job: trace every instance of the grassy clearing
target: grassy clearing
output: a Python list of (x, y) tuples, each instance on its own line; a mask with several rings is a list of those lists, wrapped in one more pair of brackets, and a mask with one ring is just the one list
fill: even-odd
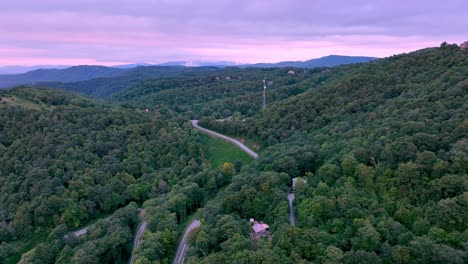
[(231, 143), (221, 139), (212, 137), (205, 134), (201, 134), (203, 149), (205, 154), (205, 158), (209, 161), (213, 168), (217, 168), (225, 162), (233, 163), (237, 160), (241, 160), (244, 165), (251, 163), (254, 159), (239, 148)]
[(246, 146), (252, 150), (257, 153), (262, 150), (262, 148), (260, 144), (259, 144), (255, 141), (249, 138), (246, 138), (238, 136), (229, 136), (241, 142)]

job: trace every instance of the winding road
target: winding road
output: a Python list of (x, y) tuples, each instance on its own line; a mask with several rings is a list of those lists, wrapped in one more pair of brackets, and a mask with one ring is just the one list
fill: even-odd
[(257, 157), (258, 159), (258, 154), (253, 151), (238, 140), (231, 138), (221, 134), (205, 128), (199, 126), (198, 124), (199, 120), (191, 120), (193, 126), (203, 132), (212, 136), (223, 139), (232, 143), (239, 147), (249, 155), (256, 159)]
[(137, 234), (136, 234), (134, 242), (133, 247), (131, 258), (129, 262), (131, 264), (133, 264), (135, 259), (135, 251), (138, 246), (139, 245), (141, 241), (141, 237), (146, 229), (147, 223), (146, 221), (143, 221), (140, 225), (138, 229)]
[[(72, 235), (76, 237), (79, 237), (86, 234), (89, 231), (90, 227), (94, 224), (90, 224), (92, 225), (89, 225), (76, 231), (72, 232)], [(109, 218), (110, 216), (107, 217), (102, 220), (105, 220)], [(64, 236), (66, 237), (69, 235)]]
[(295, 220), (295, 215), (294, 211), (293, 202), (295, 198), (294, 193), (292, 193), (292, 192), (288, 194), (288, 198), (290, 210), (289, 221), (290, 219), (290, 224), (293, 226), (295, 226), (296, 218)]
[(79, 237), (87, 233), (87, 232), (89, 228), (89, 226), (86, 227), (81, 229), (74, 232), (73, 231), (73, 235), (76, 237)]
[[(175, 264), (183, 264), (185, 259), (186, 254), (188, 250), (187, 237), (194, 229), (198, 228), (201, 224), (200, 220), (193, 220), (190, 225), (186, 229), (182, 238), (179, 244), (176, 255), (173, 262)], [(202, 132), (218, 138), (220, 138), (230, 142), (234, 144), (240, 148), (248, 154), (254, 158), (258, 158), (258, 154), (256, 153), (239, 141), (208, 129), (203, 128), (198, 125), (199, 120), (190, 120), (193, 126), (198, 129)], [(130, 264), (133, 264), (135, 257), (134, 252), (140, 242), (142, 234), (143, 234), (147, 224), (144, 220), (138, 229), (137, 234), (135, 238)], [(290, 206), (293, 204), (290, 200)], [(291, 220), (294, 221), (294, 216)], [(294, 194), (292, 198), (294, 200)]]
[(176, 255), (174, 259), (173, 264), (183, 264), (188, 249), (187, 238), (191, 231), (199, 227), (200, 227), (201, 223), (200, 220), (193, 220), (189, 226), (187, 228), (179, 244)]

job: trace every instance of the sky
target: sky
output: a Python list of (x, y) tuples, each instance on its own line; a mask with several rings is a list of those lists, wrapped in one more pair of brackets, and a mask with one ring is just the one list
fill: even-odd
[(289, 60), (306, 60), (333, 54), (359, 56), (385, 57), (433, 46), (439, 46), (441, 42), (458, 43), (468, 40), (468, 0), (290, 0), (82, 0), (78, 1), (56, 0), (0, 0), (0, 66), (13, 65), (80, 65), (87, 64), (114, 65), (132, 63), (161, 63), (171, 61), (231, 61), (237, 63), (273, 62)]

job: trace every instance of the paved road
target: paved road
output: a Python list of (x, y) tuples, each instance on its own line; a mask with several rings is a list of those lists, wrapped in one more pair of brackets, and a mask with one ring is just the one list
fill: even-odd
[(293, 202), (295, 198), (294, 193), (289, 193), (288, 196), (289, 205), (290, 209), (289, 220), (290, 218), (290, 224), (293, 226), (295, 226), (295, 215), (294, 211)]
[(257, 158), (258, 156), (258, 154), (253, 151), (244, 145), (244, 144), (237, 140), (218, 133), (213, 131), (199, 126), (198, 124), (199, 120), (191, 120), (193, 126), (198, 129), (207, 134), (211, 135), (215, 137), (221, 138), (228, 141), (233, 143), (243, 150), (244, 151), (249, 155), (253, 157), (253, 158)]
[(86, 227), (85, 227), (81, 229), (74, 232), (73, 231), (73, 235), (76, 237), (79, 237), (87, 233), (89, 229), (89, 226), (88, 226)]
[[(93, 224), (90, 225), (76, 231), (72, 232), (72, 235), (76, 236), (74, 237), (79, 237), (85, 234), (89, 231), (89, 229)], [(112, 216), (109, 216), (103, 219), (104, 220), (105, 220), (111, 217)], [(67, 234), (66, 236), (68, 236)]]
[(132, 264), (134, 263), (135, 257), (135, 251), (138, 246), (139, 245), (141, 241), (141, 237), (146, 229), (147, 223), (146, 221), (143, 221), (140, 225), (138, 229), (137, 233), (135, 237), (132, 253), (131, 258), (129, 263)]
[(200, 220), (195, 220), (191, 222), (191, 223), (187, 228), (179, 244), (175, 258), (173, 264), (183, 264), (188, 249), (187, 238), (191, 231), (199, 227), (201, 224)]

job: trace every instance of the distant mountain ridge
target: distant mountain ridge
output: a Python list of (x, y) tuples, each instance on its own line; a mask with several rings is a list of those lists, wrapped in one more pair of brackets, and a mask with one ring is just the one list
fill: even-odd
[[(169, 69), (163, 67), (189, 67), (185, 65), (197, 65), (197, 67), (209, 67), (209, 66), (221, 68), (228, 67), (234, 67), (245, 68), (252, 67), (261, 68), (284, 67), (310, 68), (319, 67), (332, 67), (345, 64), (360, 63), (367, 62), (378, 59), (373, 57), (359, 57), (351, 56), (331, 55), (325, 57), (303, 61), (287, 61), (275, 63), (242, 64), (242, 65), (232, 63), (225, 61), (211, 62), (195, 61), (191, 62), (177, 61), (155, 65), (142, 63), (119, 65), (111, 67), (88, 65), (74, 66), (63, 69), (38, 69), (28, 72), (20, 74), (0, 74), (0, 88), (9, 88), (20, 85), (36, 85), (39, 83), (65, 83), (86, 81), (97, 78), (109, 78), (123, 76), (128, 73), (132, 73), (133, 76), (139, 76), (138, 72), (144, 73), (139, 77), (150, 78), (166, 77), (166, 73), (161, 74), (157, 73), (159, 66), (164, 73)], [(171, 71), (171, 75), (182, 70)], [(147, 67), (152, 68), (148, 70), (141, 70)]]
[(57, 88), (81, 93), (100, 98), (109, 98), (113, 94), (132, 86), (149, 79), (156, 79), (164, 77), (170, 77), (179, 76), (182, 74), (187, 74), (192, 76), (199, 75), (203, 75), (215, 71), (220, 68), (212, 67), (194, 67), (172, 66), (140, 66), (135, 68), (127, 69), (121, 74), (117, 76), (95, 78), (74, 82), (39, 82), (34, 85), (38, 87), (44, 87)]
[(240, 67), (262, 67), (266, 68), (273, 67), (294, 67), (303, 68), (326, 67), (332, 67), (347, 64), (359, 63), (363, 63), (379, 59), (374, 57), (356, 56), (329, 55), (324, 57), (309, 60), (305, 61), (287, 61), (275, 63), (259, 63), (253, 64), (237, 65)]
[(0, 75), (3, 74), (20, 74), (40, 69), (63, 69), (68, 68), (71, 66), (69, 65), (42, 65), (26, 66), (16, 65), (12, 65), (10, 66), (0, 66)]
[(64, 69), (40, 69), (21, 74), (0, 75), (0, 87), (7, 88), (19, 85), (32, 85), (41, 82), (74, 82), (103, 77), (114, 77), (122, 74), (128, 70), (101, 66), (91, 66), (84, 65), (80, 66), (74, 66)]

